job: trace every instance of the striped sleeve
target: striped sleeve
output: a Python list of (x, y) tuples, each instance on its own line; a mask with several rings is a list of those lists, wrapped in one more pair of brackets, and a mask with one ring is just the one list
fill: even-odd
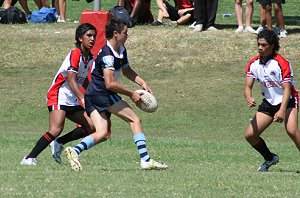
[(72, 50), (70, 56), (70, 66), (69, 66), (67, 71), (71, 71), (77, 73), (79, 68), (80, 59), (81, 55), (81, 52), (79, 48), (75, 48), (77, 49)]
[(290, 64), (286, 59), (281, 56), (281, 55), (278, 54), (273, 58), (277, 61), (280, 68), (282, 72), (282, 82), (280, 83), (291, 82), (293, 76), (292, 72), (292, 68)]

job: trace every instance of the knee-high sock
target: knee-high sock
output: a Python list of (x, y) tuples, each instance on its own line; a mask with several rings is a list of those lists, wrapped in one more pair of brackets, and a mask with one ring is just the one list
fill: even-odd
[(74, 147), (75, 150), (79, 155), (82, 151), (87, 150), (94, 146), (95, 144), (94, 145), (94, 140), (92, 136), (88, 136), (86, 137), (78, 144)]
[(270, 151), (267, 146), (265, 142), (262, 138), (260, 138), (260, 142), (258, 144), (251, 146), (256, 150), (263, 156), (266, 161), (269, 161), (273, 159), (273, 156), (274, 154), (270, 152)]
[(56, 141), (61, 144), (65, 144), (72, 141), (82, 138), (88, 135), (87, 131), (84, 128), (80, 127), (81, 128), (76, 128), (72, 131), (58, 138), (57, 139)]
[(55, 138), (51, 133), (47, 132), (37, 141), (37, 142), (33, 149), (32, 150), (26, 158), (35, 158), (50, 144)]
[(138, 149), (138, 151), (142, 160), (147, 161), (149, 161), (151, 159), (147, 151), (146, 145), (146, 141), (145, 136), (144, 134), (135, 134), (133, 137), (135, 143)]

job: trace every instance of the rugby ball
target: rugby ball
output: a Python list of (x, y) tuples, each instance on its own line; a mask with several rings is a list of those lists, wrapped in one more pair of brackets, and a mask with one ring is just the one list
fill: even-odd
[(142, 94), (141, 97), (141, 101), (138, 107), (142, 110), (146, 112), (147, 112), (151, 113), (156, 111), (158, 107), (157, 101), (153, 94), (150, 93), (144, 90), (137, 90), (134, 92), (140, 93), (138, 94)]

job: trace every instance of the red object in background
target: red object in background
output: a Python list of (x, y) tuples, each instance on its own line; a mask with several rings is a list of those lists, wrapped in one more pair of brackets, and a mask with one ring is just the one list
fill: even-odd
[(112, 18), (112, 14), (110, 12), (104, 11), (100, 11), (86, 10), (82, 12), (81, 17), (81, 24), (85, 23), (89, 23), (93, 25), (97, 30), (96, 42), (94, 46), (91, 51), (94, 57), (95, 59), (100, 49), (106, 44), (105, 33), (105, 26), (110, 19)]

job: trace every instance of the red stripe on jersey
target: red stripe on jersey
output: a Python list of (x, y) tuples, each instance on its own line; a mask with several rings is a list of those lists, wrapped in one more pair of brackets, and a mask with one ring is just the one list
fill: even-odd
[(48, 100), (47, 104), (48, 102), (47, 106), (57, 105), (58, 103), (59, 88), (61, 87), (61, 86), (65, 81), (66, 80), (61, 73), (60, 73), (55, 80), (54, 84), (53, 84), (49, 90), (47, 96)]
[(75, 48), (77, 49), (72, 50), (70, 56), (70, 65), (74, 70), (78, 71), (79, 67), (81, 52), (79, 48)]
[(278, 63), (279, 67), (280, 67), (282, 72), (282, 76), (283, 82), (290, 82), (291, 80), (292, 75), (291, 70), (291, 68), (289, 62), (283, 57), (279, 54), (276, 54), (274, 57), (274, 61), (275, 59)]
[(252, 75), (251, 71), (250, 73), (250, 68), (251, 64), (260, 58), (260, 56), (256, 56), (250, 60), (247, 65), (245, 69), (245, 73), (250, 74), (248, 75)]

